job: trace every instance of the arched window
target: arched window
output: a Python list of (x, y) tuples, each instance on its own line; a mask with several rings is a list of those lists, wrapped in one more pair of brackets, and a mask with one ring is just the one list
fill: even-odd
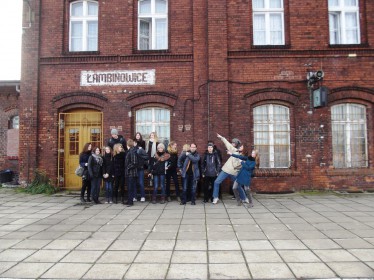
[(9, 121), (9, 129), (19, 129), (19, 116), (17, 115), (12, 117), (11, 117)]
[(138, 50), (162, 50), (168, 48), (168, 0), (140, 0), (138, 8)]
[(73, 52), (84, 51), (98, 51), (98, 3), (95, 1), (75, 1), (70, 4), (70, 19), (69, 46), (69, 50)]
[(366, 111), (365, 106), (357, 104), (340, 104), (331, 107), (332, 129), (333, 166), (337, 168), (366, 167), (368, 166), (367, 146), (367, 134)]
[(144, 139), (148, 139), (150, 133), (155, 131), (157, 134), (160, 143), (166, 144), (170, 142), (170, 110), (164, 108), (156, 107), (151, 107), (142, 109), (136, 111), (136, 118), (135, 122), (136, 132), (140, 132), (143, 136)]
[(289, 108), (281, 105), (271, 104), (267, 104), (253, 108), (254, 132), (254, 144), (260, 155), (260, 168), (287, 168), (291, 166), (290, 151), (290, 125)]

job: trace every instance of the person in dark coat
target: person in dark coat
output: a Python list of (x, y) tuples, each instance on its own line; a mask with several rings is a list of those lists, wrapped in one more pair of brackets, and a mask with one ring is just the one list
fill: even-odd
[(117, 144), (121, 144), (124, 150), (126, 151), (127, 149), (126, 143), (126, 139), (121, 135), (118, 134), (118, 130), (116, 129), (112, 129), (111, 132), (111, 137), (108, 141), (107, 146), (111, 147), (112, 150), (114, 150), (114, 145)]
[(170, 192), (170, 188), (171, 180), (172, 178), (174, 183), (175, 189), (175, 194), (177, 198), (177, 199), (180, 203), (180, 193), (179, 186), (177, 169), (178, 159), (178, 155), (177, 144), (175, 141), (171, 141), (168, 146), (167, 150), (170, 155), (170, 157), (166, 167), (166, 193), (167, 201), (171, 201)]
[(187, 189), (190, 188), (191, 190), (191, 205), (195, 205), (196, 194), (196, 190), (197, 184), (200, 178), (200, 173), (199, 166), (200, 156), (196, 150), (197, 148), (196, 144), (192, 143), (189, 150), (182, 152), (178, 159), (178, 167), (181, 171), (181, 174), (183, 182), (183, 189), (181, 205), (185, 205), (187, 201)]
[(146, 149), (146, 145), (145, 141), (144, 141), (141, 133), (139, 132), (138, 131), (135, 135), (134, 140), (135, 141), (137, 142), (137, 146), (140, 147), (145, 150)]
[(155, 153), (154, 160), (153, 160), (149, 170), (150, 171), (149, 175), (153, 176), (153, 184), (154, 188), (152, 198), (152, 203), (155, 204), (156, 202), (157, 191), (159, 186), (161, 187), (161, 199), (160, 203), (163, 204), (165, 203), (165, 176), (166, 170), (165, 168), (170, 156), (165, 150), (165, 148), (164, 144), (160, 143), (157, 147), (157, 152)]
[(134, 142), (131, 138), (127, 142), (127, 148), (128, 150), (126, 154), (125, 165), (125, 173), (127, 178), (128, 190), (128, 199), (126, 205), (129, 206), (133, 206), (134, 202), (135, 193), (138, 174), (137, 172), (138, 168), (138, 161), (137, 150), (135, 146), (134, 148)]
[(102, 175), (102, 171), (103, 159), (101, 156), (101, 152), (100, 148), (97, 147), (93, 149), (93, 152), (89, 158), (88, 163), (88, 169), (91, 180), (92, 196), (92, 200), (97, 204), (102, 204), (99, 200), (99, 196), (101, 183), (103, 178)]
[(121, 200), (123, 203), (124, 201), (124, 197), (125, 175), (125, 162), (126, 154), (122, 145), (123, 144), (116, 144), (114, 145), (113, 154), (113, 159), (114, 181), (113, 200), (117, 205), (118, 201), (118, 190), (120, 190)]
[[(82, 179), (82, 185), (80, 197), (80, 201), (83, 203), (87, 202), (91, 202), (90, 196), (91, 194), (91, 182), (88, 175), (88, 160), (91, 154), (92, 144), (90, 143), (86, 143), (83, 148), (82, 152), (80, 154), (79, 158), (79, 162), (80, 166), (84, 168)], [(84, 199), (84, 195), (86, 191), (87, 189), (87, 200)]]
[(207, 150), (204, 155), (202, 162), (202, 176), (204, 179), (204, 203), (208, 202), (209, 200), (213, 201), (213, 196), (212, 198), (213, 192), (214, 182), (218, 175), (221, 170), (221, 162), (218, 153), (214, 150), (214, 146), (213, 144), (209, 142), (207, 148)]
[[(139, 146), (136, 138), (135, 137), (134, 142), (134, 143), (138, 158), (137, 169), (138, 174), (137, 181), (137, 185), (136, 190), (139, 185), (140, 193), (140, 200), (141, 202), (145, 202), (145, 196), (144, 175), (144, 170), (148, 165), (149, 158), (148, 155), (143, 147), (143, 146)], [(137, 197), (137, 193), (135, 197), (134, 196), (134, 201), (138, 201)], [(145, 145), (144, 141), (143, 140), (144, 147)]]
[(111, 148), (107, 145), (105, 148), (103, 159), (103, 179), (105, 184), (106, 196), (106, 203), (112, 203), (113, 191), (113, 185), (112, 185), (114, 177), (113, 162), (113, 157)]

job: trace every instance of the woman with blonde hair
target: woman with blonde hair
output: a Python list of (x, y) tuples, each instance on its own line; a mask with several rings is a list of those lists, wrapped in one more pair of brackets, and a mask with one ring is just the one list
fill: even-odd
[(175, 187), (175, 193), (178, 201), (180, 201), (179, 185), (178, 178), (177, 169), (178, 157), (177, 144), (175, 141), (171, 141), (168, 146), (167, 150), (170, 155), (170, 157), (166, 166), (166, 196), (168, 201), (171, 201), (170, 194), (170, 189), (171, 179), (172, 177)]

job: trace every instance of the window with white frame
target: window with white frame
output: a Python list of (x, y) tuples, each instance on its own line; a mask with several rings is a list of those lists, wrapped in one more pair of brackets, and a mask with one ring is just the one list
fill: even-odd
[(343, 168), (366, 167), (368, 166), (367, 144), (367, 135), (366, 112), (365, 106), (357, 104), (340, 104), (331, 107), (332, 131), (333, 164), (337, 168)]
[(252, 0), (253, 20), (253, 45), (285, 45), (284, 18), (284, 13), (283, 0)]
[(289, 108), (281, 105), (271, 104), (267, 104), (253, 108), (254, 132), (254, 141), (255, 149), (258, 150), (260, 158), (260, 168), (287, 168), (291, 166), (290, 153), (290, 125)]
[(359, 12), (359, 5), (358, 0), (328, 0), (329, 18), (329, 22), (330, 44), (360, 44), (360, 35)]
[(9, 129), (19, 129), (19, 117), (20, 116), (16, 115), (12, 117), (11, 116), (9, 123)]
[(90, 51), (98, 51), (98, 3), (95, 1), (75, 1), (70, 4), (70, 16), (69, 49), (71, 52)]
[(160, 143), (168, 144), (170, 141), (170, 110), (164, 108), (156, 107), (151, 108), (147, 108), (141, 109), (136, 111), (136, 118), (135, 122), (136, 132), (140, 132), (144, 139), (148, 140), (151, 132), (156, 132)]
[(167, 0), (139, 0), (138, 11), (138, 50), (162, 50), (168, 48), (168, 4)]

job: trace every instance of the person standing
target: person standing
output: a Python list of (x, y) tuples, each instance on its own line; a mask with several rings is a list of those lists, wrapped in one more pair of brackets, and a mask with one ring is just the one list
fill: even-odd
[(112, 150), (114, 150), (114, 145), (117, 144), (121, 144), (125, 151), (127, 148), (126, 143), (126, 139), (121, 135), (118, 134), (118, 130), (116, 129), (111, 129), (111, 137), (108, 141), (107, 146), (111, 147)]
[(92, 200), (93, 200), (95, 204), (102, 204), (99, 200), (100, 186), (101, 186), (102, 178), (102, 171), (103, 159), (101, 156), (101, 151), (99, 147), (93, 148), (93, 152), (90, 157), (88, 161), (88, 169), (91, 180), (92, 196)]
[(118, 144), (120, 143), (114, 145), (113, 154), (113, 158), (114, 180), (114, 184), (113, 199), (114, 203), (118, 204), (118, 192), (120, 189), (121, 200), (124, 204), (124, 196), (125, 174), (125, 160), (126, 154), (123, 148), (122, 144)]
[(187, 189), (190, 188), (191, 190), (191, 205), (195, 205), (196, 195), (196, 190), (197, 184), (200, 178), (200, 173), (199, 166), (200, 156), (197, 151), (197, 146), (193, 142), (190, 146), (190, 150), (184, 151), (181, 154), (178, 159), (178, 169), (180, 167), (183, 184), (183, 189), (181, 201), (180, 205), (185, 205), (187, 201)]
[(154, 188), (152, 198), (152, 203), (155, 204), (156, 202), (157, 192), (159, 185), (161, 188), (161, 199), (160, 203), (163, 204), (165, 203), (165, 176), (166, 170), (165, 168), (170, 156), (165, 150), (165, 148), (164, 144), (160, 143), (157, 147), (157, 151), (155, 154), (154, 158), (152, 165), (150, 165), (150, 172), (148, 176), (152, 175), (153, 177), (153, 184)]
[(135, 141), (137, 142), (137, 146), (140, 147), (145, 150), (146, 145), (145, 141), (144, 141), (141, 133), (139, 132), (138, 131), (135, 135), (134, 140)]
[(128, 191), (128, 197), (126, 205), (129, 207), (129, 206), (133, 206), (134, 202), (135, 193), (138, 174), (138, 161), (137, 150), (135, 146), (134, 148), (134, 142), (131, 138), (127, 142), (127, 148), (128, 150), (126, 155), (125, 164), (126, 175), (127, 179)]
[[(141, 202), (145, 202), (145, 196), (144, 175), (144, 170), (146, 167), (149, 160), (148, 155), (144, 149), (142, 145), (139, 145), (137, 135), (140, 133), (137, 133), (135, 138), (134, 140), (134, 144), (138, 158), (137, 169), (138, 176), (137, 179), (137, 186), (139, 186), (140, 192), (140, 200)], [(132, 200), (137, 201), (137, 195), (136, 194), (134, 198), (135, 199)], [(144, 140), (143, 142), (144, 146), (145, 146)], [(135, 195), (136, 193), (137, 192), (135, 190)]]
[(112, 186), (114, 174), (113, 171), (113, 157), (111, 148), (107, 145), (104, 150), (103, 163), (103, 179), (105, 184), (106, 198), (106, 203), (112, 203), (113, 191), (113, 184)]
[(178, 201), (180, 201), (179, 185), (178, 178), (177, 170), (178, 158), (177, 144), (175, 141), (171, 141), (168, 146), (167, 150), (170, 155), (170, 157), (168, 163), (166, 167), (166, 193), (167, 201), (171, 201), (170, 192), (170, 188), (171, 180), (172, 178), (174, 183), (175, 189), (175, 193)]
[(208, 202), (209, 200), (213, 201), (213, 192), (214, 182), (218, 175), (221, 170), (221, 163), (220, 158), (218, 154), (214, 149), (214, 147), (213, 143), (209, 142), (205, 153), (202, 162), (202, 176), (204, 179), (204, 186), (203, 184), (204, 192), (204, 203)]
[[(214, 183), (213, 196), (213, 204), (217, 204), (219, 199), (218, 197), (219, 193), (220, 184), (228, 177), (234, 182), (238, 173), (241, 168), (241, 163), (239, 159), (233, 157), (229, 157), (229, 158), (223, 166), (221, 171), (217, 177)], [(240, 146), (242, 146), (240, 141), (236, 138), (233, 139), (231, 144), (227, 140), (227, 139), (222, 136), (218, 134), (217, 133), (217, 137), (225, 144), (227, 150), (233, 154), (239, 154), (238, 148), (239, 150)]]
[[(84, 168), (82, 179), (82, 184), (80, 197), (80, 201), (83, 203), (87, 202), (91, 202), (90, 196), (91, 194), (91, 181), (88, 176), (88, 160), (91, 154), (92, 144), (90, 143), (86, 143), (83, 148), (82, 152), (80, 154), (79, 158), (79, 162), (80, 166)], [(84, 199), (84, 195), (86, 191), (87, 189), (87, 200)]]

